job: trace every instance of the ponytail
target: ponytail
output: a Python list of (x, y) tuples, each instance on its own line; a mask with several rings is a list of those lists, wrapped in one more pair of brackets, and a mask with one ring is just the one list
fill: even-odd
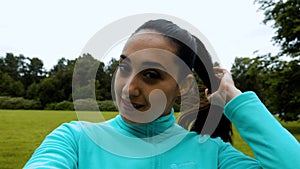
[[(191, 112), (192, 113), (185, 112), (183, 116), (179, 117), (178, 123), (185, 125), (182, 127), (188, 128), (192, 122), (192, 125), (190, 131), (194, 131), (200, 134), (209, 134), (213, 138), (217, 137), (221, 137), (223, 141), (228, 142), (232, 142), (231, 136), (233, 135), (231, 122), (228, 119), (223, 113), (223, 108), (215, 105), (207, 104), (207, 105), (200, 107), (197, 115)], [(194, 64), (193, 65), (193, 69), (202, 81), (204, 85), (208, 88), (209, 92), (212, 93), (218, 90), (219, 82), (214, 73), (213, 68), (213, 64), (212, 59), (204, 45), (197, 37), (193, 36), (195, 40), (196, 46), (195, 55), (196, 55)]]

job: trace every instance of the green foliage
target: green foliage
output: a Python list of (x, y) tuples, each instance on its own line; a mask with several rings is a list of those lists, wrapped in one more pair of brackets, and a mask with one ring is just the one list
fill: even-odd
[(55, 91), (56, 89), (55, 95), (56, 97), (54, 101), (46, 102), (46, 104), (50, 103), (51, 102), (60, 102), (64, 100), (68, 100), (71, 101), (72, 99), (72, 80), (74, 67), (76, 60), (68, 60), (64, 58), (62, 58), (58, 61), (57, 65), (55, 65), (53, 69), (50, 70), (49, 74), (49, 78), (51, 78), (51, 81), (48, 83), (51, 83), (55, 85)]
[(256, 0), (254, 1), (260, 5), (260, 10), (264, 11), (265, 16), (264, 23), (268, 23), (271, 22), (273, 27), (275, 31), (275, 35), (273, 38), (274, 42), (280, 46), (282, 51), (280, 55), (286, 54), (292, 57), (298, 57), (300, 54), (300, 0), (281, 0), (277, 1), (273, 0)]
[(75, 100), (80, 99), (97, 98), (97, 100), (104, 100), (111, 99), (110, 87), (111, 81), (110, 77), (109, 76), (105, 71), (105, 64), (95, 59), (90, 55), (89, 54), (85, 54), (77, 59), (74, 71), (72, 84), (73, 86), (73, 99)]
[(0, 99), (0, 109), (41, 109), (41, 105), (39, 101), (33, 100), (28, 100), (21, 97), (11, 97), (1, 96)]
[[(29, 72), (29, 74), (34, 76), (34, 78), (38, 78), (39, 76), (43, 76), (44, 73), (43, 68), (43, 62), (38, 58), (34, 58), (30, 59), (29, 57), (30, 64), (27, 65)], [(34, 79), (34, 81), (38, 81), (38, 79)]]
[(99, 107), (99, 110), (102, 111), (118, 111), (116, 106), (114, 102), (111, 100), (107, 100), (103, 101), (98, 101), (97, 103)]
[(113, 58), (109, 61), (109, 63), (105, 69), (106, 72), (110, 78), (112, 78), (118, 67), (119, 63), (119, 61)]
[(3, 60), (3, 67), (1, 69), (4, 71), (2, 72), (6, 72), (9, 76), (15, 80), (18, 80), (20, 76), (19, 77), (18, 71), (19, 61), (19, 57), (15, 57), (12, 53), (7, 53), (6, 57)]
[(22, 96), (24, 93), (24, 89), (23, 84), (19, 81), (14, 80), (9, 74), (0, 72), (0, 96), (10, 96), (15, 97)]
[(280, 57), (268, 55), (260, 56), (253, 58), (236, 58), (231, 70), (235, 83), (238, 88), (243, 91), (252, 91), (256, 92), (259, 97), (265, 104), (272, 113), (278, 114), (280, 118), (286, 121), (299, 120), (300, 110), (300, 61), (295, 59), (288, 62), (280, 59)]
[(45, 106), (45, 110), (74, 110), (74, 106), (73, 102), (67, 101), (61, 101), (63, 102), (55, 103), (50, 103)]
[(44, 110), (55, 110), (55, 107), (57, 103), (49, 103), (44, 106)]
[(74, 102), (74, 104), (71, 101), (64, 101), (57, 103), (50, 103), (45, 106), (45, 110), (74, 110), (74, 105), (75, 103), (76, 107), (76, 110), (80, 110), (95, 111), (101, 110), (99, 111), (118, 111), (116, 107), (116, 106), (112, 100), (96, 101), (92, 99), (79, 99)]
[[(21, 76), (21, 81), (26, 89), (33, 83), (38, 83), (44, 78), (45, 78), (46, 73), (43, 67), (43, 62), (38, 58), (27, 58), (27, 59), (29, 63), (25, 63), (25, 67), (24, 65), (20, 68), (19, 69), (19, 73)], [(25, 59), (24, 61), (21, 62), (25, 62)]]
[(60, 88), (61, 84), (62, 86), (62, 82), (58, 79), (54, 77), (50, 77), (42, 80), (39, 85), (38, 97), (40, 100), (43, 106), (44, 106), (49, 103), (62, 101), (66, 99), (63, 89)]
[[(111, 92), (111, 80), (114, 73), (117, 68), (118, 62), (113, 58), (107, 66), (105, 65), (88, 54), (85, 54), (74, 60), (70, 60), (63, 58), (59, 59), (56, 65), (48, 72), (45, 71), (43, 67), (43, 62), (37, 58), (29, 58), (22, 55), (15, 56), (11, 53), (7, 53), (5, 57), (0, 57), (0, 96), (22, 97), (28, 99), (39, 100), (44, 109), (47, 104), (47, 109), (63, 109), (63, 104), (57, 108), (57, 104), (66, 101), (70, 101), (80, 99), (88, 99), (95, 98), (101, 101), (112, 99)], [(53, 108), (50, 103), (55, 103)], [(69, 109), (68, 106), (65, 107)]]
[[(300, 81), (300, 60), (293, 60), (289, 62), (284, 61), (280, 63), (280, 67), (275, 71), (271, 73), (272, 80), (270, 80), (269, 87), (270, 93), (269, 97), (274, 96), (269, 104), (272, 109), (278, 112), (280, 118), (286, 121), (298, 120), (300, 115), (300, 85), (299, 87)], [(274, 97), (275, 93), (277, 97)]]
[[(251, 90), (255, 91), (270, 110), (274, 113), (278, 114), (281, 119), (288, 121), (296, 120), (300, 118), (300, 94), (299, 81), (300, 77), (299, 73), (300, 69), (299, 63), (300, 49), (300, 0), (277, 0), (279, 1), (271, 0), (255, 0), (255, 3), (259, 4), (259, 10), (264, 11), (265, 19), (262, 21), (266, 24), (271, 23), (272, 27), (275, 31), (275, 36), (271, 39), (282, 49), (275, 57), (270, 54), (255, 57), (257, 58), (236, 58), (236, 59), (231, 71), (235, 78), (236, 86), (243, 90)], [(280, 58), (283, 56), (288, 56), (293, 58), (290, 62)]]
[[(95, 98), (95, 89), (97, 86), (95, 88), (95, 80), (90, 80), (89, 83), (83, 86), (75, 85), (73, 87), (73, 99), (88, 99)], [(98, 84), (97, 82), (96, 84)]]
[(34, 100), (29, 100), (25, 99), (23, 102), (24, 109), (29, 110), (37, 110), (42, 109), (42, 105), (41, 105), (40, 101)]
[(99, 109), (97, 102), (93, 99), (79, 99), (74, 101), (75, 109), (78, 110), (94, 111), (98, 111)]
[(11, 53), (7, 53), (5, 58), (0, 57), (0, 72), (6, 73), (14, 80), (19, 82), (20, 81), (24, 87), (24, 89), (28, 89), (27, 88), (30, 84), (34, 82), (38, 82), (43, 78), (45, 77), (46, 73), (44, 70), (43, 66), (43, 62), (38, 58), (29, 58), (22, 55), (16, 56), (15, 56)]
[(56, 110), (74, 110), (74, 104), (72, 102), (68, 101), (63, 101), (61, 102), (56, 104), (55, 109)]
[(73, 60), (68, 60), (62, 57), (55, 66), (48, 72), (44, 72), (43, 63), (39, 58), (27, 58), (22, 55), (18, 56), (14, 56), (12, 53), (8, 53), (5, 57), (0, 57), (0, 96), (22, 97), (26, 99), (31, 99), (23, 103), (26, 105), (30, 105), (38, 100), (39, 106), (28, 106), (18, 105), (13, 107), (15, 109), (32, 107), (34, 109), (38, 109), (42, 108), (54, 110), (73, 110), (74, 106), (72, 100), (76, 100), (79, 104), (80, 109), (89, 110), (95, 110), (99, 107), (94, 107), (91, 100), (95, 98), (99, 101), (104, 101), (95, 104), (100, 106), (101, 109), (106, 110), (116, 110), (113, 102), (104, 100), (111, 100), (111, 79), (114, 73), (117, 68), (118, 62), (114, 59), (111, 60), (110, 64), (105, 67), (105, 64), (95, 59), (89, 54), (85, 54), (77, 59)]
[(33, 83), (29, 86), (27, 90), (26, 97), (28, 99), (38, 99), (38, 97), (37, 93), (39, 93), (40, 88), (38, 83), (34, 83), (36, 82)]

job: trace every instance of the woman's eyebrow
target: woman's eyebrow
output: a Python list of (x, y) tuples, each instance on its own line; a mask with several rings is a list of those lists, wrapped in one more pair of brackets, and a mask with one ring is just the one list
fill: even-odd
[(130, 63), (130, 59), (126, 56), (122, 54), (121, 53), (120, 58), (124, 60), (127, 59)]
[(167, 71), (167, 70), (164, 66), (157, 62), (143, 62), (142, 65), (143, 67), (152, 68), (159, 68), (164, 70)]
[[(153, 62), (148, 61), (144, 62), (142, 64), (143, 67), (150, 68), (159, 68), (164, 70), (167, 71), (167, 70), (164, 66), (157, 62)], [(129, 62), (131, 62), (131, 60), (126, 56), (122, 54), (121, 53), (120, 57), (122, 60), (126, 60), (125, 59)]]
[(127, 63), (131, 63), (130, 57), (129, 59), (126, 55), (122, 54), (120, 56), (119, 64), (120, 63), (126, 60)]

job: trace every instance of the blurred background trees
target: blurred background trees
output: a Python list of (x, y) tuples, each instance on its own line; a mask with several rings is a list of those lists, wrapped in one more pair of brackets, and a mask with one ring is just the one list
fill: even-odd
[(254, 0), (259, 6), (259, 10), (264, 12), (265, 18), (263, 21), (266, 24), (270, 24), (276, 33), (272, 39), (273, 43), (281, 48), (277, 54), (271, 54), (271, 52), (263, 55), (258, 55), (255, 57), (236, 57), (235, 61), (232, 67), (231, 72), (234, 78), (237, 87), (244, 91), (251, 90), (256, 92), (261, 99), (271, 111), (273, 113), (279, 115), (280, 118), (286, 121), (298, 120), (300, 117), (300, 61), (299, 63), (300, 49), (300, 0), (289, 0), (285, 1), (281, 0), (277, 1), (271, 0)]
[[(25, 108), (23, 103), (33, 103), (32, 108), (44, 109), (45, 108), (54, 109), (55, 104), (61, 103), (68, 104), (66, 107), (72, 107), (71, 103), (77, 99), (90, 99), (95, 97), (99, 101), (112, 100), (110, 87), (113, 74), (117, 67), (118, 62), (113, 58), (108, 66), (92, 57), (91, 55), (85, 54), (74, 60), (70, 60), (63, 58), (59, 59), (56, 65), (55, 64), (51, 70), (46, 71), (43, 66), (43, 62), (39, 59), (26, 57), (22, 55), (16, 56), (11, 53), (7, 53), (5, 57), (0, 57), (0, 108), (10, 108), (14, 109)], [(80, 74), (80, 78), (73, 81), (74, 88), (72, 89), (72, 80), (74, 74)], [(27, 109), (31, 109), (31, 106), (27, 104)], [(111, 106), (111, 102), (107, 105)], [(94, 74), (90, 73), (94, 71)], [(75, 70), (75, 65), (77, 66)], [(77, 89), (81, 91), (76, 91)]]
[[(113, 59), (106, 65), (92, 57), (89, 53), (72, 60), (61, 58), (48, 72), (44, 69), (42, 60), (38, 58), (30, 58), (22, 55), (16, 56), (11, 53), (7, 53), (6, 56), (0, 56), (0, 108), (46, 109), (69, 109), (74, 107), (73, 102), (77, 100), (84, 105), (87, 104), (84, 100), (95, 98), (99, 101), (103, 101), (102, 107), (114, 107), (112, 101), (107, 104), (107, 100), (112, 100), (111, 91), (111, 79), (118, 65), (118, 61)], [(237, 87), (244, 91), (254, 91), (271, 111), (285, 121), (291, 121), (300, 119), (300, 64), (299, 60), (300, 48), (300, 0), (276, 0), (254, 0), (258, 7), (259, 11), (264, 12), (265, 17), (263, 23), (269, 25), (273, 28), (275, 33), (273, 38), (271, 39), (275, 45), (279, 46), (280, 50), (277, 54), (272, 53), (260, 54), (256, 53), (257, 57), (236, 57), (231, 69), (231, 71)]]

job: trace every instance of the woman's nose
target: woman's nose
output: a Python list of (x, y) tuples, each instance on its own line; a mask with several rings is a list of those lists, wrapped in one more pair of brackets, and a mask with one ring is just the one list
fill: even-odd
[(140, 94), (141, 93), (140, 88), (140, 81), (137, 76), (137, 75), (134, 77), (132, 77), (128, 78), (123, 88), (123, 93), (126, 97), (131, 98), (138, 97)]

